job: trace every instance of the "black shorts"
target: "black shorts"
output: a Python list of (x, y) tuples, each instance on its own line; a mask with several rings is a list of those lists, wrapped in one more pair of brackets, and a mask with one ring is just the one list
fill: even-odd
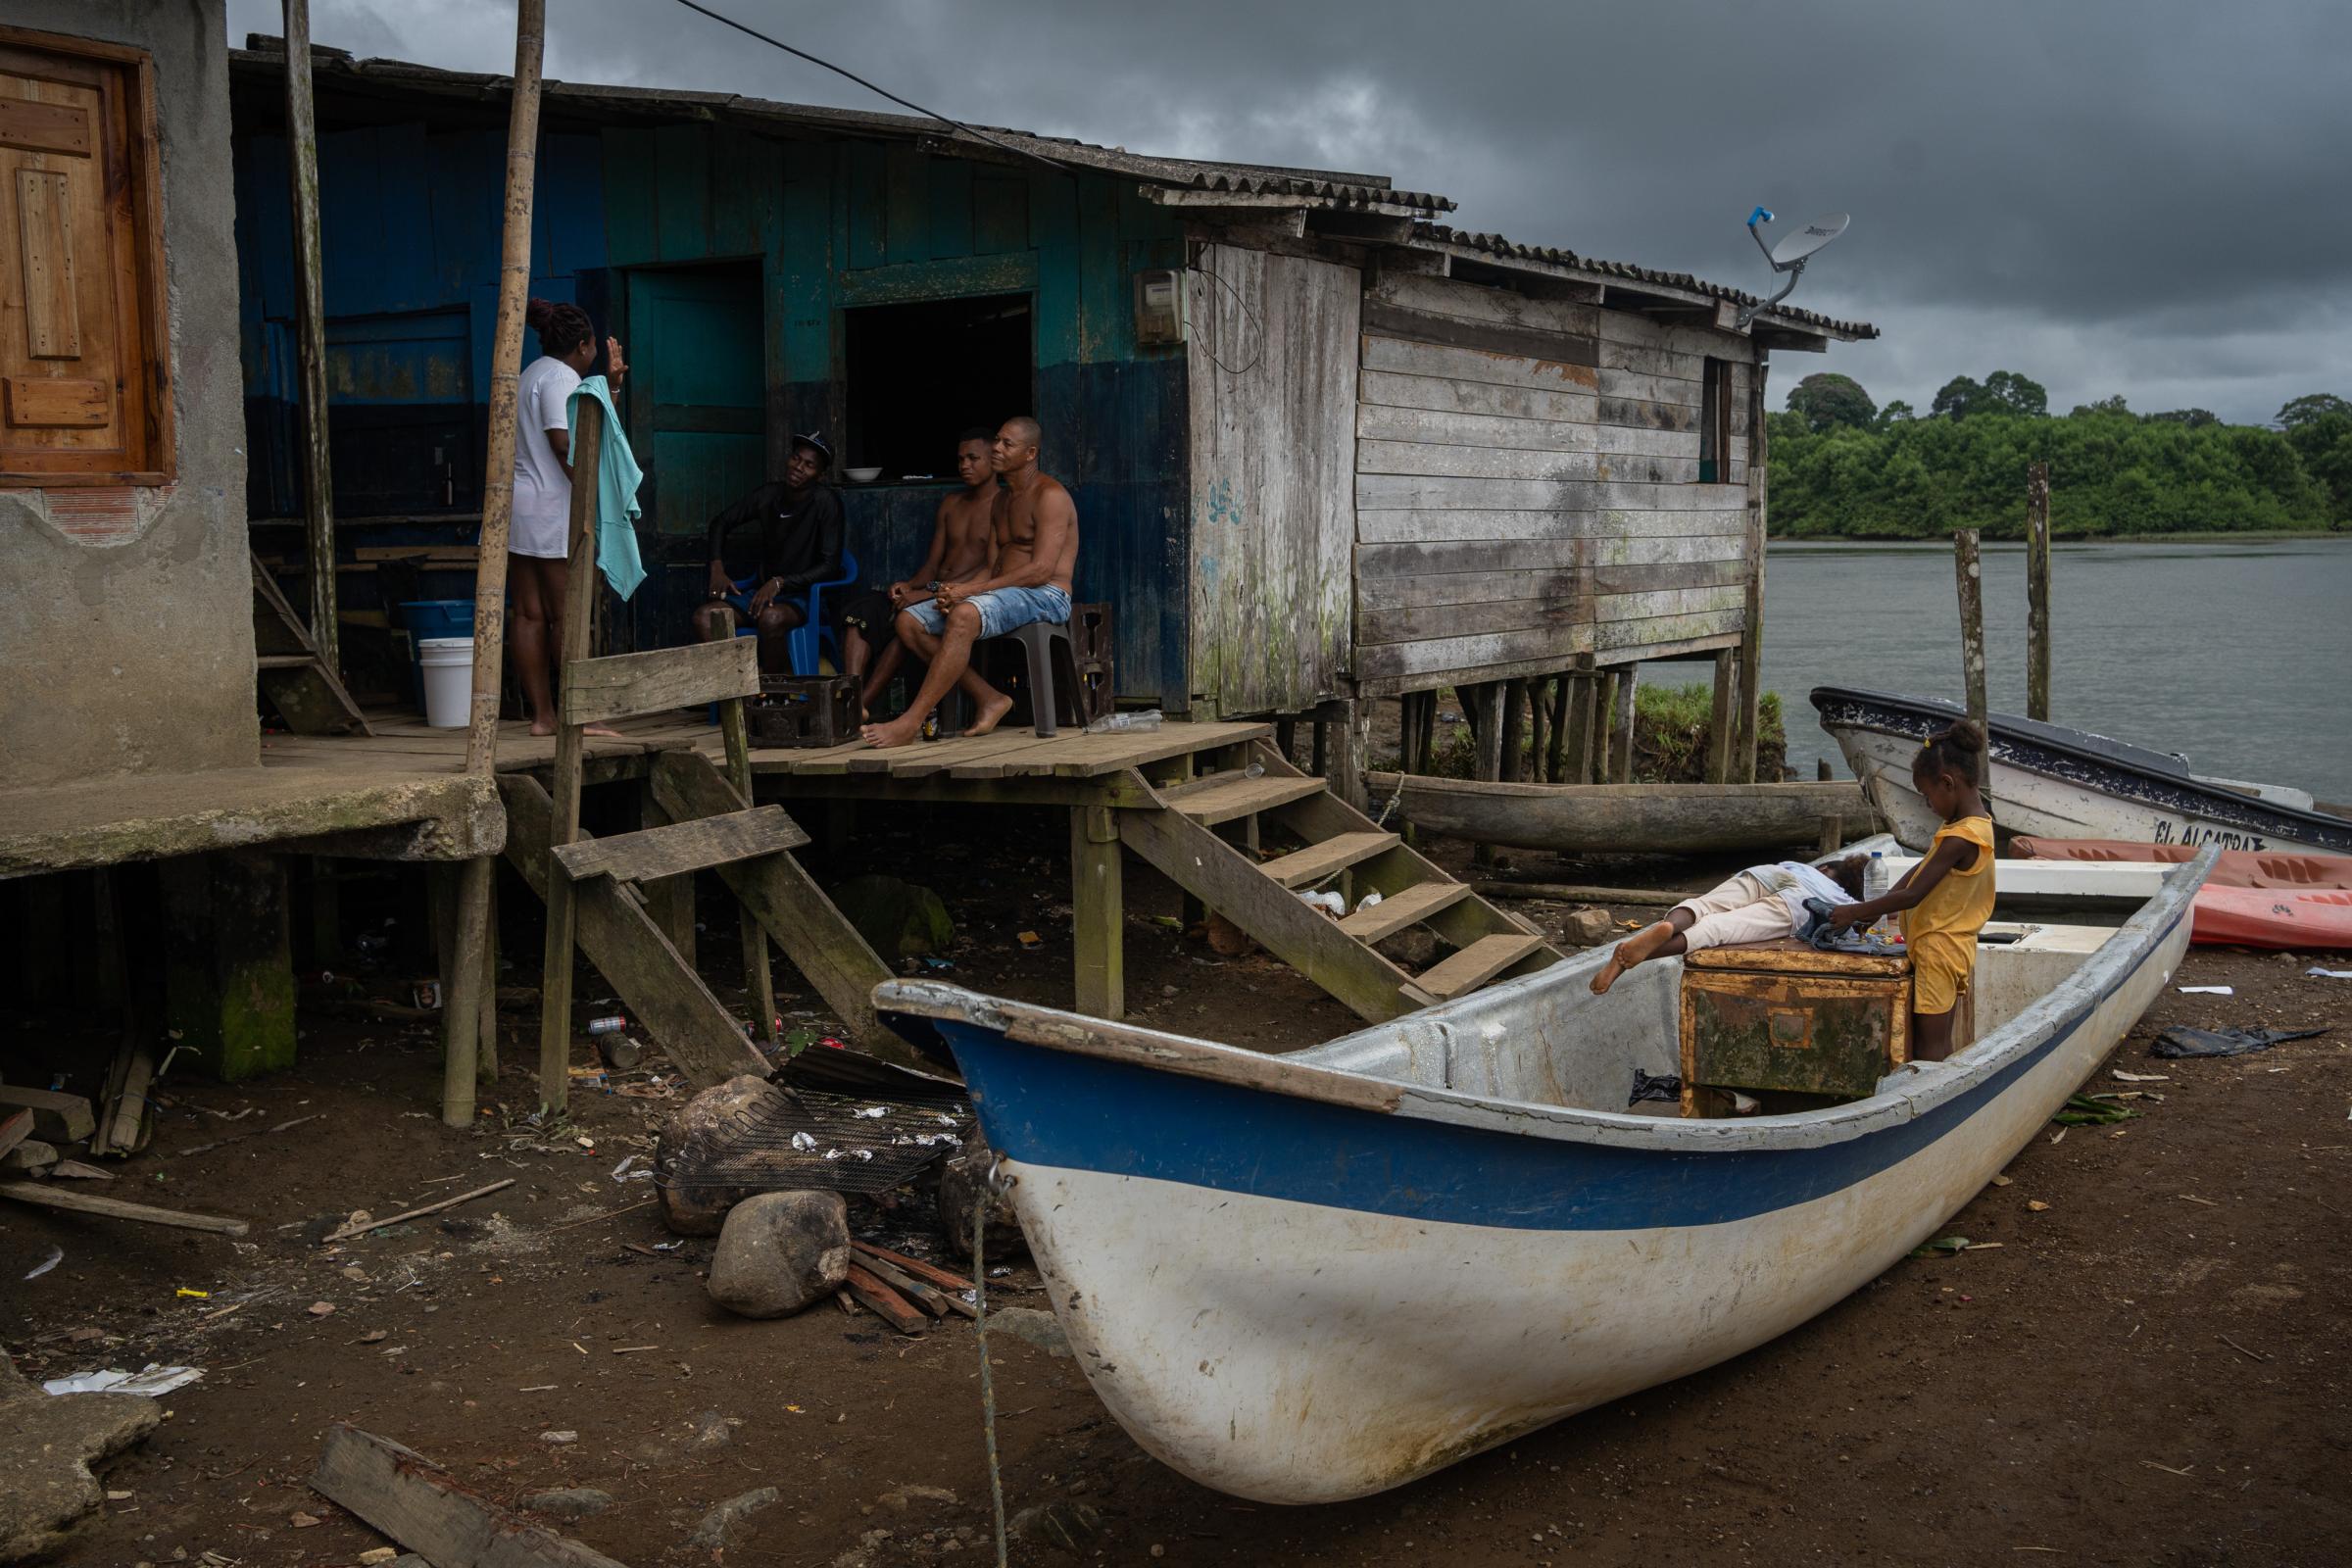
[(838, 614), (844, 627), (857, 627), (872, 641), (891, 636), (897, 612), (886, 593), (877, 589), (858, 588), (850, 591), (841, 603)]

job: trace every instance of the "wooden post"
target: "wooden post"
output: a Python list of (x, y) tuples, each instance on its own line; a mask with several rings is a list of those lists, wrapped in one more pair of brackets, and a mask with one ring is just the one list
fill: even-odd
[[(1955, 566), (1963, 659), (1963, 673), (1967, 712), (1982, 727), (1986, 724), (1988, 713), (1979, 530), (1971, 528), (1954, 531)], [(1979, 784), (1985, 782), (1981, 764)]]
[(283, 28), (286, 62), (286, 115), (294, 257), (297, 378), (303, 422), (303, 484), (309, 567), (310, 634), (327, 670), (341, 676), (323, 317), (316, 128), (308, 0), (283, 0)]
[(1529, 726), (1528, 758), (1523, 776), (1531, 782), (1544, 782), (1547, 775), (1547, 760), (1550, 747), (1550, 681), (1546, 676), (1526, 680)]
[(1613, 782), (1633, 783), (1635, 760), (1635, 742), (1639, 670), (1637, 665), (1625, 665), (1617, 683), (1616, 706), (1612, 713), (1612, 735), (1610, 749)]
[(1565, 752), (1560, 783), (1583, 784), (1591, 781), (1592, 711), (1598, 678), (1590, 672), (1578, 672), (1569, 676), (1570, 690)]
[(1614, 735), (1620, 673), (1616, 668), (1599, 671), (1595, 678), (1593, 731), (1592, 746), (1592, 764), (1591, 782), (1607, 784), (1614, 778)]
[(1297, 720), (1295, 715), (1277, 716), (1274, 728), (1274, 743), (1277, 750), (1286, 762), (1296, 763), (1296, 744)]
[(1498, 742), (1498, 777), (1501, 781), (1516, 782), (1522, 777), (1527, 715), (1527, 682), (1515, 679), (1499, 683), (1502, 691)]
[[(500, 284), (494, 334), (482, 524), (478, 539), (474, 614), (474, 642), (466, 771), (487, 777), (493, 773), (503, 674), (504, 620), (522, 335), (528, 281), (546, 0), (517, 0), (515, 57), (505, 189)], [(460, 965), (461, 995), (445, 998), (445, 1067), (442, 1120), (451, 1127), (468, 1126), (473, 1119), (475, 1084), (481, 1065), (477, 1025), (483, 1000), (467, 993), (481, 984), (480, 969)], [(456, 940), (462, 953), (488, 944), (495, 863), (486, 857), (466, 861), (459, 885)]]
[(1544, 777), (1547, 782), (1557, 783), (1566, 782), (1565, 763), (1574, 675), (1564, 672), (1554, 679), (1551, 695), (1550, 738)]
[(1123, 894), (1120, 836), (1112, 808), (1097, 805), (1071, 808), (1071, 844), (1076, 1011), (1099, 1018), (1117, 1019), (1123, 1015)]
[(1738, 649), (1723, 649), (1715, 654), (1708, 760), (1705, 777), (1709, 783), (1730, 783), (1735, 724), (1737, 720)]
[[(541, 1108), (559, 1114), (567, 1103), (572, 991), (577, 916), (573, 883), (551, 859), (546, 888), (546, 933), (542, 978), (539, 1066)], [(570, 545), (566, 601), (563, 612), (564, 643), (558, 667), (559, 680), (567, 685), (571, 666), (589, 658), (596, 561), (596, 484), (591, 480), (573, 485), (568, 522)], [(551, 850), (578, 839), (585, 726), (562, 720), (560, 703), (552, 785)], [(580, 399), (571, 444), (573, 471), (587, 477), (597, 473), (603, 437), (604, 407), (593, 399)]]
[(1331, 775), (1326, 775), (1331, 792), (1346, 804), (1362, 812), (1368, 804), (1364, 775), (1369, 738), (1369, 702), (1351, 699), (1339, 703), (1340, 714), (1331, 722), (1332, 740), (1330, 751)]
[(1749, 380), (1746, 539), (1751, 569), (1747, 585), (1744, 621), (1740, 651), (1739, 732), (1732, 763), (1739, 782), (1756, 782), (1761, 695), (1760, 665), (1765, 607), (1768, 440), (1765, 425), (1765, 390), (1768, 368), (1764, 352), (1760, 350)]
[[(754, 1038), (767, 1038), (771, 1051), (781, 1047), (766, 931), (751, 907), (737, 901), (748, 1003), (754, 1013)], [(742, 699), (730, 699), (718, 705), (728, 779), (747, 808), (757, 804), (750, 756), (748, 722)], [(594, 484), (589, 484), (589, 559), (593, 564)], [(732, 628), (717, 627), (718, 640), (732, 637)], [(588, 421), (584, 402), (580, 418), (584, 432)], [(574, 489), (575, 514), (579, 510), (579, 491)], [(832, 841), (837, 845), (846, 842), (846, 833)], [(599, 598), (590, 587), (590, 600)], [(573, 600), (580, 597), (574, 584)], [(585, 466), (574, 471), (593, 472)], [(566, 621), (566, 642), (571, 640)]]
[(2048, 510), (2048, 467), (2043, 462), (2029, 466), (2028, 555), (2028, 717), (2047, 723), (2051, 715), (2050, 539)]
[(1499, 682), (1484, 682), (1470, 689), (1476, 696), (1465, 699), (1464, 710), (1473, 713), (1475, 747), (1473, 776), (1482, 781), (1497, 781), (1500, 776), (1502, 753), (1502, 706)]

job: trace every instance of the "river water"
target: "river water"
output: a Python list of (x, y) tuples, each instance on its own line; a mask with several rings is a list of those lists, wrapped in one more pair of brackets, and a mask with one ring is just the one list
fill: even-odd
[[(2200, 773), (2296, 786), (2328, 801), (2352, 801), (2352, 537), (2272, 543), (2059, 543), (2053, 551), (2052, 720), (2166, 752), (2182, 752)], [(1836, 746), (1819, 728), (1807, 694), (1825, 683), (1961, 701), (1962, 681), (1953, 552), (1949, 544), (1775, 543), (1768, 556), (1763, 680), (1785, 702), (1790, 765), (1807, 778), (1825, 756), (1840, 777), (1848, 773)], [(2024, 546), (1987, 544), (1984, 556), (1989, 704), (1995, 712), (2025, 713), (2027, 595)], [(1709, 665), (1678, 662), (1643, 666), (1643, 681), (1705, 681)]]

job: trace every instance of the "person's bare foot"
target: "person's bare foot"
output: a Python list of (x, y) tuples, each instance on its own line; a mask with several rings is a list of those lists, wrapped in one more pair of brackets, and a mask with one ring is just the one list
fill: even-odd
[(921, 721), (919, 715), (910, 713), (889, 723), (863, 725), (860, 730), (861, 738), (876, 749), (889, 749), (907, 745), (916, 740), (920, 733)]
[(999, 692), (993, 701), (979, 706), (974, 718), (961, 733), (966, 737), (983, 736), (993, 731), (1011, 709), (1012, 701), (1010, 696)]
[(619, 731), (601, 724), (591, 724), (582, 727), (584, 736), (619, 739), (626, 738)]
[(1674, 935), (1674, 926), (1660, 920), (1617, 944), (1601, 970), (1591, 980), (1590, 989), (1593, 995), (1605, 995), (1626, 970), (1653, 956), (1659, 948)]
[(531, 723), (529, 732), (532, 737), (547, 737), (555, 734), (556, 726), (552, 720), (543, 718), (534, 718)]

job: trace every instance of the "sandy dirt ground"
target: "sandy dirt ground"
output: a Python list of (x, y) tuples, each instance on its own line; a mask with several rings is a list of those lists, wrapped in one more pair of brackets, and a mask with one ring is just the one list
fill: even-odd
[[(1311, 1510), (1258, 1507), (1203, 1490), (1156, 1464), (1103, 1412), (1070, 1359), (1009, 1334), (992, 1335), (1004, 1491), (1018, 1563), (1898, 1563), (2332, 1564), (2352, 1558), (2352, 983), (2305, 977), (2310, 958), (2198, 951), (2179, 981), (2235, 986), (2231, 999), (2167, 993), (2110, 1063), (2164, 1081), (2093, 1087), (2142, 1092), (2137, 1120), (2041, 1133), (1946, 1229), (1995, 1247), (1900, 1263), (1817, 1320), (1733, 1362), (1564, 1422), (1388, 1494)], [(675, 1105), (660, 1063), (577, 1094), (572, 1126), (533, 1128), (523, 1010), (509, 1014), (508, 1072), (472, 1132), (442, 1129), (429, 1022), (307, 1017), (299, 1070), (240, 1087), (174, 1080), (152, 1148), (91, 1190), (250, 1219), (243, 1241), (0, 1206), (0, 1342), (34, 1378), (155, 1361), (204, 1367), (152, 1439), (107, 1470), (109, 1499), (62, 1560), (79, 1564), (347, 1564), (384, 1540), (307, 1488), (326, 1428), (345, 1421), (409, 1445), (502, 1502), (588, 1488), (612, 1500), (585, 1516), (539, 1518), (625, 1563), (921, 1564), (983, 1561), (992, 1548), (974, 1334), (956, 1318), (915, 1340), (827, 1304), (785, 1321), (737, 1320), (709, 1302), (701, 1278), (713, 1243), (665, 1235), (646, 1182), (612, 1178)], [(946, 812), (860, 840), (866, 863), (940, 886), (961, 926), (947, 979), (1050, 1004), (1070, 995), (1063, 822), (1009, 810), (967, 821)], [(1278, 1051), (1348, 1032), (1350, 1017), (1269, 958), (1222, 959), (1170, 929), (1175, 890), (1130, 864), (1129, 995), (1148, 1023)], [(2153, 1062), (2148, 1037), (2173, 1022), (2333, 1025), (2334, 1033), (2239, 1059)], [(946, 1260), (928, 1194), (852, 1206), (857, 1233)], [(1563, 881), (1703, 886), (1720, 866), (1567, 864), (1522, 855), (1506, 873)], [(329, 1247), (318, 1239), (356, 1208), (379, 1215), (509, 1176), (514, 1186), (447, 1213)], [(1024, 1266), (992, 1283), (992, 1306), (1045, 1306)], [(399, 941), (363, 979), (381, 996), (405, 973)], [(787, 1022), (824, 1023), (779, 965)], [(725, 1530), (706, 1526), (718, 1504), (774, 1489)], [(46, 1025), (46, 1055), (68, 1059), (83, 1041)], [(302, 1117), (301, 1125), (192, 1153), (195, 1146)], [(25, 1281), (54, 1246), (64, 1261)]]

